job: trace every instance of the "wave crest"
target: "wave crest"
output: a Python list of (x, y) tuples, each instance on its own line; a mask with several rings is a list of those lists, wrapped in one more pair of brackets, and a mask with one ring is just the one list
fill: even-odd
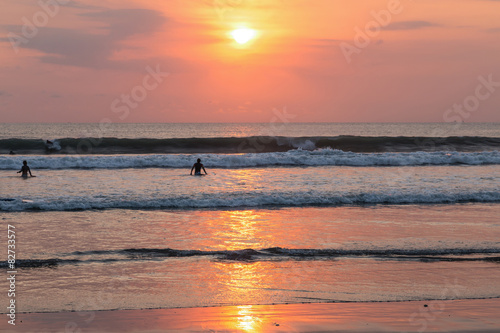
[(159, 139), (144, 138), (140, 139), (112, 138), (65, 138), (56, 140), (49, 146), (44, 140), (26, 139), (0, 139), (0, 154), (8, 154), (11, 150), (19, 154), (147, 154), (162, 153), (166, 154), (179, 153), (251, 153), (282, 152), (299, 148), (312, 150), (329, 147), (343, 151), (362, 152), (404, 152), (427, 151), (488, 151), (497, 150), (500, 145), (500, 138), (490, 137), (377, 137), (351, 136), (321, 137), (295, 137), (254, 136), (250, 137), (183, 138)]
[[(38, 155), (29, 157), (29, 164), (34, 169), (75, 169), (140, 168), (190, 168), (195, 158), (201, 157), (206, 165), (212, 168), (237, 168), (287, 166), (410, 166), (433, 165), (477, 165), (500, 164), (500, 151), (480, 152), (435, 152), (387, 153), (362, 153), (346, 152), (328, 148), (310, 151), (300, 149), (283, 152), (266, 153), (258, 154), (253, 153), (245, 154), (205, 154), (196, 156), (183, 154), (147, 155), (90, 155), (42, 156)], [(19, 168), (23, 158), (16, 156), (0, 156), (0, 170), (14, 170)]]
[[(417, 260), (426, 262), (433, 261), (481, 261), (500, 262), (500, 257), (496, 256), (500, 253), (500, 248), (436, 248), (414, 249), (395, 248), (379, 249), (368, 248), (348, 249), (292, 249), (275, 247), (264, 249), (220, 250), (214, 251), (190, 250), (180, 250), (168, 248), (145, 248), (137, 249), (133, 248), (117, 250), (76, 252), (65, 254), (61, 257), (44, 259), (22, 259), (16, 260), (16, 266), (20, 268), (44, 268), (62, 265), (78, 265), (88, 263), (106, 263), (119, 261), (144, 260), (163, 258), (207, 257), (212, 260), (235, 261), (296, 260), (334, 260), (341, 257), (368, 258), (380, 258), (388, 260)], [(7, 262), (0, 263), (0, 268), (8, 268)]]
[(211, 196), (201, 199), (193, 199), (180, 196), (143, 200), (145, 199), (124, 199), (118, 200), (114, 198), (81, 198), (75, 197), (62, 200), (60, 198), (33, 200), (29, 202), (24, 202), (19, 198), (9, 198), (0, 200), (0, 211), (75, 211), (101, 209), (207, 209), (257, 207), (289, 207), (322, 206), (330, 207), (347, 205), (352, 206), (374, 205), (437, 204), (446, 204), (480, 202), (500, 202), (500, 192), (488, 191), (450, 193), (446, 192), (403, 193), (398, 194), (388, 192), (369, 192), (353, 194), (305, 193), (296, 192), (292, 193), (288, 192), (279, 193), (274, 191), (272, 195), (255, 195), (251, 193), (231, 193), (215, 197)]

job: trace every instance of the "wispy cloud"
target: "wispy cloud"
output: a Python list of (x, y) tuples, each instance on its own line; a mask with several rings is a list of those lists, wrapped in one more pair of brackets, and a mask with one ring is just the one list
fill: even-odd
[(391, 23), (384, 27), (382, 27), (382, 30), (396, 31), (397, 30), (415, 30), (430, 27), (437, 27), (441, 25), (433, 23), (432, 22), (426, 21), (414, 20), (416, 21), (402, 21)]
[(75, 1), (73, 0), (68, 2), (64, 4), (58, 4), (62, 7), (78, 8), (83, 9), (104, 9), (104, 7), (100, 7), (92, 5), (82, 3), (81, 1)]
[[(122, 43), (133, 35), (149, 35), (158, 31), (168, 20), (160, 12), (147, 9), (120, 9), (114, 10), (108, 9), (79, 14), (78, 16), (98, 23), (102, 33), (95, 33), (66, 28), (44, 27), (39, 28), (38, 34), (26, 44), (20, 46), (24, 48), (37, 50), (45, 54), (38, 58), (45, 63), (95, 68), (116, 68), (123, 65), (116, 61), (110, 59), (116, 52), (128, 48)], [(21, 31), (21, 26), (6, 26), (11, 31)], [(0, 41), (6, 41), (5, 37)]]

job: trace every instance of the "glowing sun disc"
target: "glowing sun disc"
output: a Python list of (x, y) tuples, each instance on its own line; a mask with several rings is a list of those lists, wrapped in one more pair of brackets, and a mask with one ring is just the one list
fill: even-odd
[(231, 31), (231, 35), (236, 42), (240, 44), (244, 44), (248, 42), (255, 37), (256, 33), (256, 31), (248, 28), (241, 28)]

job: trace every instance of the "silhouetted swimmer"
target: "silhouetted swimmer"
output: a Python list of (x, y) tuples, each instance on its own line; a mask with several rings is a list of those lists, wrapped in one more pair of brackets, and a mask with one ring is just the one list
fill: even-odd
[(201, 164), (201, 159), (198, 158), (197, 161), (193, 166), (190, 173), (192, 175), (193, 170), (195, 170), (195, 175), (201, 175), (201, 170), (202, 168), (206, 175), (207, 173), (202, 163)]
[(27, 161), (23, 161), (23, 165), (20, 171), (16, 172), (19, 173), (23, 172), (21, 176), (27, 178), (28, 176), (28, 172), (31, 177), (36, 177), (31, 174), (31, 171), (28, 165), (27, 166)]

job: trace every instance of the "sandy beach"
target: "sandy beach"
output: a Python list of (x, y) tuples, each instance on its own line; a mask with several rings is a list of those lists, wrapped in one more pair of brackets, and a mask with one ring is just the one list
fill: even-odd
[(138, 332), (144, 333), (161, 332), (498, 332), (500, 328), (500, 298), (487, 300), (465, 300), (402, 302), (359, 303), (306, 304), (243, 306), (172, 309), (132, 310), (81, 312), (41, 313), (18, 314), (15, 327), (8, 325), (6, 319), (0, 324), (0, 330), (7, 332)]

